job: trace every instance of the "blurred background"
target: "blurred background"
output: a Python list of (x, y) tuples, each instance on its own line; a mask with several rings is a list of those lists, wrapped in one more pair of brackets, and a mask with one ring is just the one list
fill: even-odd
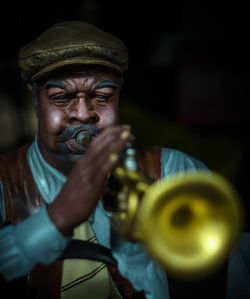
[[(67, 2), (57, 1), (39, 1), (29, 5), (24, 2), (7, 3), (2, 11), (1, 25), (0, 70), (1, 77), (0, 92), (0, 153), (13, 149), (33, 139), (36, 129), (36, 120), (31, 100), (21, 79), (17, 61), (18, 50), (55, 22), (70, 20), (79, 20), (89, 22), (121, 38), (128, 47), (130, 55), (129, 70), (126, 75), (121, 104), (121, 120), (132, 125), (138, 141), (145, 144), (159, 145), (179, 149), (201, 160), (210, 168), (227, 177), (237, 189), (243, 201), (247, 214), (250, 210), (248, 197), (249, 147), (249, 124), (248, 103), (250, 94), (249, 83), (249, 19), (247, 5), (244, 1), (231, 2), (223, 1), (200, 1), (196, 0), (182, 1), (125, 1), (84, 0)], [(249, 231), (249, 220), (244, 229)]]

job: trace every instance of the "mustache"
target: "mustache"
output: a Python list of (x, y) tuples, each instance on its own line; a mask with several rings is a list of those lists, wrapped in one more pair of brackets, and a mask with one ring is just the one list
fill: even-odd
[(98, 135), (101, 131), (101, 129), (96, 127), (97, 126), (91, 125), (76, 125), (78, 126), (73, 126), (65, 129), (61, 135), (59, 139), (59, 142), (63, 142), (69, 139), (74, 138), (76, 134), (80, 131), (87, 131), (90, 135), (94, 136)]

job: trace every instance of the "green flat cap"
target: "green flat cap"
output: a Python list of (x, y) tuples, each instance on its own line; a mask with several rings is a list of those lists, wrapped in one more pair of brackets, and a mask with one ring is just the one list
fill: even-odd
[(40, 78), (48, 73), (64, 66), (71, 65), (88, 64), (105, 66), (121, 73), (127, 70), (128, 62), (128, 52), (126, 47), (122, 41), (114, 36), (88, 23), (76, 21), (69, 21), (55, 24), (19, 51), (18, 60), (21, 71), (21, 75), (24, 80), (32, 82)]

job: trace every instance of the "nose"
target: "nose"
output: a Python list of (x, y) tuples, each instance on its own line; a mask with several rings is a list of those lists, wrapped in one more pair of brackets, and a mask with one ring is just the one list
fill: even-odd
[(100, 119), (94, 110), (93, 106), (89, 100), (86, 97), (80, 96), (73, 101), (70, 107), (69, 117), (69, 121), (72, 123), (81, 123), (88, 124), (97, 122)]

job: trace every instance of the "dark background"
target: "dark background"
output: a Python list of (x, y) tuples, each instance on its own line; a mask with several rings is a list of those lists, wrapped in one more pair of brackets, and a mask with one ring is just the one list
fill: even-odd
[[(132, 124), (138, 141), (147, 144), (156, 144), (181, 150), (203, 161), (207, 166), (223, 175), (231, 181), (240, 194), (247, 217), (250, 210), (249, 197), (249, 131), (250, 119), (248, 111), (250, 91), (249, 86), (249, 13), (247, 1), (200, 1), (196, 0), (182, 1), (119, 1), (109, 0), (56, 1), (13, 2), (6, 2), (2, 8), (0, 22), (0, 38), (1, 42), (0, 53), (0, 153), (15, 148), (32, 139), (36, 130), (36, 122), (32, 105), (20, 76), (17, 61), (18, 50), (55, 22), (70, 20), (78, 20), (90, 22), (121, 38), (128, 47), (130, 55), (129, 70), (126, 75), (121, 104), (121, 117), (123, 122)], [(211, 298), (226, 291), (222, 288), (226, 272), (222, 269), (218, 276), (212, 278), (213, 282), (205, 281), (205, 293), (203, 282), (188, 285), (170, 280), (171, 294), (176, 294), (176, 298), (192, 294), (193, 290), (198, 290), (197, 298)], [(248, 217), (243, 230), (248, 232), (250, 227)]]
[[(125, 83), (122, 95), (121, 116), (123, 122), (131, 123), (139, 142), (147, 144), (156, 144), (181, 150), (200, 159), (209, 167), (227, 177), (236, 187), (242, 198), (247, 214), (249, 210), (248, 190), (249, 154), (249, 115), (248, 111), (249, 91), (249, 15), (247, 5), (242, 1), (233, 2), (225, 1), (200, 1), (196, 0), (184, 1), (120, 1), (87, 0), (83, 1), (52, 1), (34, 2), (29, 5), (22, 1), (7, 3), (2, 11), (1, 25), (0, 70), (1, 77), (0, 92), (0, 153), (14, 148), (33, 138), (36, 127), (32, 106), (19, 72), (17, 61), (18, 50), (55, 22), (67, 20), (80, 20), (90, 22), (121, 38), (128, 47), (130, 55), (129, 70), (125, 77)], [(249, 230), (248, 222), (243, 230)]]

